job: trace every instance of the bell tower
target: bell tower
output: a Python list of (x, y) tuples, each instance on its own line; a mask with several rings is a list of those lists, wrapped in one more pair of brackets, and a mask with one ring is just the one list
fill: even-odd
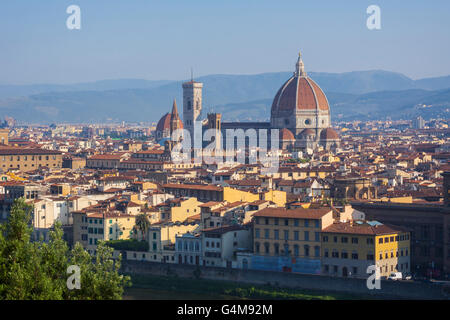
[(188, 130), (192, 140), (194, 136), (194, 125), (195, 121), (201, 121), (200, 117), (202, 109), (202, 93), (203, 83), (198, 82), (194, 81), (191, 75), (191, 81), (186, 82), (182, 84), (183, 92), (183, 123), (184, 129)]

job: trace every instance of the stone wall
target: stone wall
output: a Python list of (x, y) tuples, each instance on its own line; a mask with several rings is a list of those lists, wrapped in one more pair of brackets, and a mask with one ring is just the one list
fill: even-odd
[(253, 284), (268, 284), (283, 287), (325, 291), (326, 292), (338, 292), (367, 295), (373, 295), (378, 298), (393, 299), (450, 299), (449, 289), (444, 290), (442, 285), (426, 283), (381, 280), (381, 289), (368, 290), (365, 279), (341, 278), (318, 275), (311, 275), (287, 273), (253, 270), (231, 269), (216, 267), (210, 267), (149, 262), (127, 261), (123, 261), (122, 266), (122, 272), (134, 274), (147, 274), (164, 276), (173, 275), (184, 278), (195, 278), (196, 276), (203, 279), (216, 280), (221, 280)]

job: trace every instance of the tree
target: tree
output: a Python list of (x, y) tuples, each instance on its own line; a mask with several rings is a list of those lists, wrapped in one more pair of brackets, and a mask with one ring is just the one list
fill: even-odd
[(145, 240), (145, 236), (147, 233), (151, 225), (150, 221), (148, 217), (145, 213), (143, 213), (136, 216), (136, 220), (135, 222), (137, 229), (139, 229), (141, 232), (144, 240)]
[[(6, 299), (10, 300), (47, 299), (57, 300), (64, 299), (121, 299), (124, 287), (130, 285), (130, 278), (119, 274), (121, 258), (113, 259), (113, 249), (108, 247), (101, 241), (98, 245), (95, 256), (91, 256), (78, 242), (71, 251), (63, 238), (63, 233), (60, 223), (56, 223), (50, 234), (50, 239), (48, 243), (31, 241), (32, 228), (30, 226), (32, 207), (22, 199), (18, 199), (13, 204), (9, 218), (6, 224), (0, 225), (0, 300)], [(81, 289), (68, 290), (67, 280), (70, 275), (66, 272), (71, 265), (79, 266)]]

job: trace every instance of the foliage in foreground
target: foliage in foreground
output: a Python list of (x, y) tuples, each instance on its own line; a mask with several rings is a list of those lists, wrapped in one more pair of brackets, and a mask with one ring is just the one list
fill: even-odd
[[(63, 239), (63, 230), (58, 222), (50, 233), (50, 239), (48, 243), (30, 241), (31, 239), (32, 229), (29, 224), (31, 218), (32, 206), (26, 204), (23, 199), (19, 199), (14, 202), (7, 224), (0, 225), (0, 300), (41, 300), (45, 299), (58, 300), (65, 299), (69, 300), (84, 299), (88, 300), (99, 299), (121, 299), (125, 287), (131, 284), (130, 277), (119, 274), (120, 264), (120, 257), (115, 262), (112, 258), (113, 249), (100, 242), (97, 248), (96, 254), (92, 257), (78, 242), (71, 250)], [(80, 289), (69, 290), (67, 283), (69, 276), (67, 270), (70, 265), (77, 265), (80, 269)]]

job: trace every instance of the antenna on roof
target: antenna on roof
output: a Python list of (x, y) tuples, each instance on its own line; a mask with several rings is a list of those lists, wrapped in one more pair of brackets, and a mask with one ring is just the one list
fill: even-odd
[(193, 69), (191, 66), (191, 80), (193, 83)]

